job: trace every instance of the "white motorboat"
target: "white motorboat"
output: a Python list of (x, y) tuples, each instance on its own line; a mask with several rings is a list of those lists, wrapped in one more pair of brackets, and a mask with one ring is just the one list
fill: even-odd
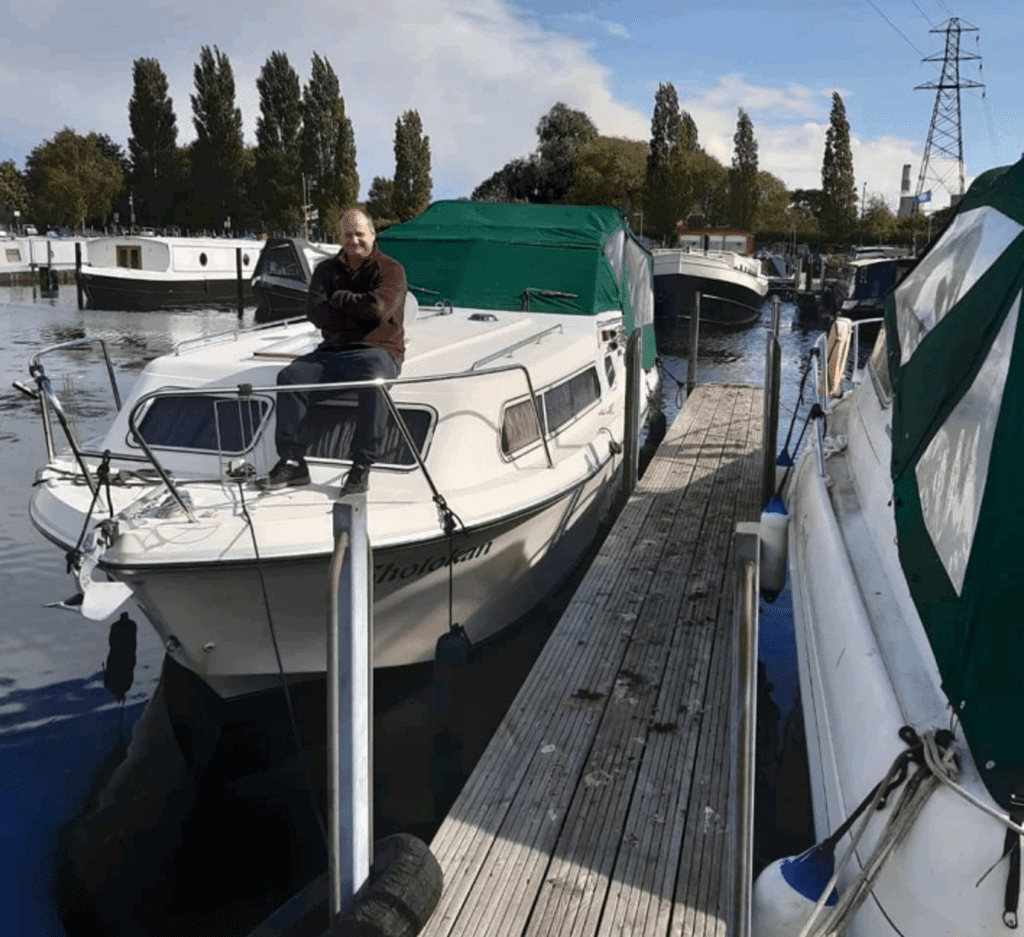
[[(394, 406), (382, 457), (373, 469), (366, 510), (373, 557), (375, 666), (388, 667), (432, 660), (437, 639), (457, 621), (474, 643), (491, 637), (532, 607), (578, 565), (617, 495), (626, 427), (627, 341), (642, 349), (641, 399), (645, 408), (655, 386), (650, 255), (634, 240), (615, 209), (443, 202), (379, 240), (381, 249), (404, 262), (410, 281), (443, 297), (441, 304), (420, 306), (410, 292), (406, 305), (407, 353), (401, 376), (388, 390)], [(288, 677), (299, 680), (324, 674), (328, 567), (333, 547), (332, 508), (348, 466), (347, 447), (355, 417), (354, 391), (332, 386), (315, 407), (315, 442), (308, 454), (310, 485), (264, 493), (253, 482), (274, 464), (275, 378), (283, 364), (318, 345), (319, 334), (309, 322), (292, 320), (186, 344), (146, 365), (102, 438), (51, 458), (39, 472), (29, 511), (36, 528), (76, 560), (83, 614), (104, 617), (130, 592), (157, 630), (170, 656), (226, 698), (274, 686), (280, 681), (274, 637)], [(48, 412), (60, 406), (45, 371), (67, 345), (37, 354), (31, 368)]]
[(654, 250), (654, 271), (657, 315), (664, 318), (689, 319), (693, 309), (695, 292), (701, 292), (700, 324), (727, 328), (743, 328), (759, 321), (763, 303), (769, 288), (769, 278), (763, 274), (760, 260), (731, 251), (682, 247)]
[(251, 239), (133, 236), (96, 237), (88, 242), (88, 263), (83, 264), (77, 275), (89, 308), (112, 310), (147, 311), (199, 306), (230, 307), (237, 305), (240, 289), (244, 303), (252, 300), (251, 277), (265, 242)]
[[(823, 433), (803, 454), (788, 488), (790, 571), (815, 823), (819, 843), (838, 831), (837, 860), (861, 836), (838, 878), (839, 902), (805, 934), (900, 935), (907, 937), (1010, 934), (1017, 926), (1024, 788), (1024, 685), (1020, 677), (1024, 635), (1024, 579), (1021, 575), (1020, 448), (1024, 334), (1019, 324), (1024, 284), (1024, 161), (979, 176), (941, 237), (888, 296), (883, 327), (861, 379), (826, 410)], [(843, 834), (840, 828), (904, 753), (912, 754), (907, 780)], [(783, 861), (783, 877), (792, 882), (800, 861)]]

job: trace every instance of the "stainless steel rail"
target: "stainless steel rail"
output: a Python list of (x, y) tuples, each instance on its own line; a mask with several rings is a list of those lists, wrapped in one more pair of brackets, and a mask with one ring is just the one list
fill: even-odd
[(520, 348), (539, 342), (543, 337), (556, 331), (563, 331), (563, 327), (560, 323), (533, 334), (483, 358), (479, 359), (470, 366), (469, 371), (474, 371), (478, 368), (493, 361), (508, 356)]
[[(286, 390), (290, 392), (325, 392), (366, 388), (379, 388), (406, 444), (409, 448), (435, 497), (439, 495), (420, 452), (397, 409), (389, 391), (390, 386), (447, 381), (491, 375), (514, 371), (522, 371), (535, 414), (537, 410), (537, 399), (528, 370), (523, 364), (512, 364), (477, 372), (458, 372), (442, 375), (346, 382), (288, 385)], [(142, 409), (152, 400), (161, 397), (210, 396), (245, 399), (258, 394), (272, 394), (284, 389), (276, 384), (265, 386), (237, 385), (233, 386), (209, 386), (197, 388), (163, 388), (140, 397), (133, 406), (128, 415), (129, 431), (171, 494), (190, 520), (195, 520), (192, 510), (180, 493), (175, 483), (139, 430), (138, 421)], [(553, 463), (547, 438), (541, 426), (541, 438), (548, 467), (552, 469)]]
[(728, 900), (730, 937), (748, 937), (751, 931), (753, 867), (756, 720), (757, 708), (758, 615), (760, 528), (758, 523), (741, 522), (737, 525), (734, 537), (733, 650), (732, 717), (730, 728), (731, 752), (734, 756), (729, 803), (730, 863)]

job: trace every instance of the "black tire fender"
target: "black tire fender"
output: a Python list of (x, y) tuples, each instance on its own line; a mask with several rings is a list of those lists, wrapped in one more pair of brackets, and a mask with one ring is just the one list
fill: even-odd
[(425, 842), (410, 834), (397, 832), (374, 843), (374, 856), (367, 882), (357, 895), (350, 910), (339, 917), (334, 933), (339, 937), (415, 937), (433, 914), (441, 895), (444, 880), (441, 867)]

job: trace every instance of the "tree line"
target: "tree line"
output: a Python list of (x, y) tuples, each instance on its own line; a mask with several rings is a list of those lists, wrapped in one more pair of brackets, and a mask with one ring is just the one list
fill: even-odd
[(796, 237), (817, 242), (849, 243), (854, 240), (885, 242), (909, 240), (927, 224), (920, 214), (898, 221), (881, 196), (874, 195), (859, 211), (848, 120), (841, 96), (834, 92), (821, 169), (821, 189), (790, 190), (780, 178), (758, 167), (758, 146), (750, 116), (739, 108), (731, 165), (724, 166), (700, 145), (698, 129), (691, 115), (681, 108), (673, 83), (660, 83), (655, 96), (649, 142), (602, 136), (586, 113), (557, 102), (536, 127), (538, 146), (532, 154), (513, 159), (477, 186), (470, 197), (474, 200), (538, 203), (610, 204), (629, 215), (633, 228), (661, 243), (672, 243), (680, 228), (733, 228), (763, 235), (765, 240)]
[[(142, 227), (220, 232), (230, 230), (298, 234), (309, 219), (326, 240), (334, 240), (342, 213), (358, 204), (359, 180), (355, 137), (336, 75), (326, 57), (313, 53), (310, 79), (304, 86), (284, 52), (272, 52), (256, 80), (260, 108), (254, 147), (243, 142), (241, 110), (235, 105), (235, 82), (229, 58), (216, 47), (203, 47), (194, 71), (194, 93), (190, 95), (195, 141), (179, 146), (177, 121), (164, 71), (156, 58), (137, 58), (132, 65), (133, 90), (128, 106), (130, 134), (126, 151), (106, 135), (92, 132), (81, 136), (68, 126), (34, 148), (20, 171), (12, 159), (0, 163), (0, 219), (74, 228)], [(408, 110), (397, 119), (394, 138), (395, 170), (393, 178), (374, 178), (372, 215), (379, 226), (408, 219), (424, 210), (431, 200), (430, 144), (417, 111)]]

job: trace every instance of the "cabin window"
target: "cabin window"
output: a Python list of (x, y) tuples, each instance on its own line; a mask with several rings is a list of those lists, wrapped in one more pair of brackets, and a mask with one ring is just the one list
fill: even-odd
[(141, 249), (137, 246), (118, 246), (116, 249), (116, 265), (121, 268), (138, 269), (142, 269), (141, 258)]
[(199, 262), (201, 266), (206, 266), (208, 262), (208, 258), (206, 253), (202, 252), (199, 256)]
[(501, 435), (502, 452), (506, 455), (510, 455), (540, 439), (540, 420), (543, 409), (541, 399), (537, 397), (537, 411), (532, 410), (530, 398), (506, 407), (503, 416)]
[(244, 253), (242, 257), (243, 265), (247, 267), (250, 263), (250, 257), (248, 253)]
[[(353, 394), (351, 399), (332, 399), (315, 402), (310, 409), (309, 416), (313, 442), (307, 452), (307, 457), (348, 461), (351, 442), (355, 427), (357, 414), (356, 401)], [(393, 416), (389, 413), (377, 464), (398, 467), (411, 467), (417, 464)], [(399, 407), (398, 411), (421, 457), (425, 457), (428, 440), (434, 423), (433, 411), (420, 407)]]
[(215, 452), (223, 454), (240, 454), (248, 450), (257, 436), (270, 409), (269, 401), (265, 398), (240, 399), (208, 396), (179, 396), (170, 395), (154, 398), (139, 425), (139, 432), (148, 445), (155, 447)]
[(21, 253), (19, 248), (6, 248), (5, 251), (7, 263), (21, 263)]
[(294, 280), (305, 283), (306, 275), (290, 242), (281, 242), (265, 246), (256, 265), (256, 274), (260, 274)]
[(869, 359), (869, 372), (882, 405), (887, 406), (892, 398), (892, 390), (888, 362), (888, 351), (884, 324), (880, 329)]
[(616, 374), (613, 354), (610, 354), (605, 357), (605, 367), (608, 385), (611, 389), (615, 384)]
[(553, 433), (572, 420), (591, 405), (600, 399), (600, 387), (596, 368), (590, 368), (544, 392), (544, 400), (548, 432)]

